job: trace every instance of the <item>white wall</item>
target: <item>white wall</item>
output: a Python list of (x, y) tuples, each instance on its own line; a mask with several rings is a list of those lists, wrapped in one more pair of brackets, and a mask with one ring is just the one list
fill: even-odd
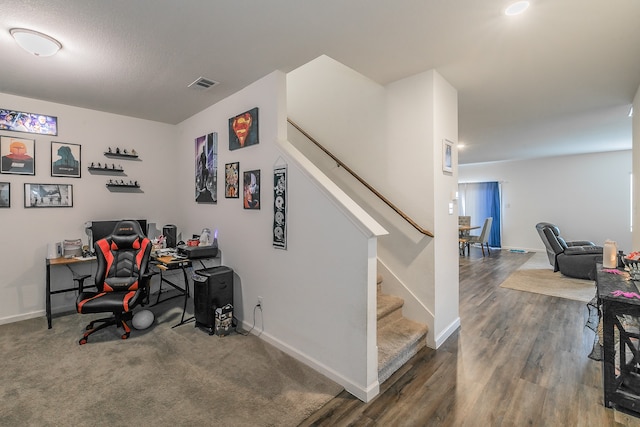
[(632, 215), (634, 227), (632, 234), (632, 246), (634, 251), (640, 248), (640, 212), (638, 208), (638, 204), (640, 200), (640, 88), (639, 86), (633, 101), (633, 107), (634, 113), (632, 119), (632, 124), (633, 168), (633, 207)]
[[(223, 264), (235, 269), (234, 313), (248, 330), (254, 322), (254, 306), (261, 295), (263, 309), (255, 318), (256, 329), (264, 338), (337, 381), (353, 394), (365, 401), (377, 394), (377, 352), (375, 346), (375, 288), (376, 236), (386, 232), (321, 174), (286, 141), (286, 81), (284, 73), (274, 72), (230, 97), (214, 105), (180, 124), (176, 148), (177, 183), (181, 190), (174, 202), (182, 208), (179, 228), (187, 233), (199, 233), (203, 227), (218, 228)], [(218, 132), (218, 202), (214, 205), (197, 205), (194, 200), (194, 139), (209, 132)], [(261, 210), (244, 210), (241, 199), (225, 199), (223, 189), (224, 163), (240, 162), (240, 172), (259, 169), (261, 173)], [(288, 230), (287, 251), (272, 248), (273, 198), (273, 167), (284, 163), (288, 164), (289, 181)], [(259, 108), (259, 144), (232, 151), (228, 149), (228, 118), (255, 107)]]
[[(0, 324), (43, 315), (45, 306), (45, 262), (48, 242), (81, 237), (86, 244), (88, 240), (84, 227), (85, 221), (127, 218), (145, 218), (162, 226), (175, 220), (178, 209), (171, 199), (176, 190), (172, 171), (173, 143), (177, 134), (174, 126), (0, 93), (0, 103), (2, 107), (58, 117), (59, 136), (43, 136), (34, 134), (0, 131), (0, 135), (14, 136), (22, 138), (35, 139), (36, 157), (35, 176), (0, 174), (0, 181), (11, 183), (11, 208), (0, 210)], [(108, 159), (103, 154), (110, 146), (137, 150), (140, 161), (108, 160), (123, 165), (126, 175), (120, 179), (138, 180), (141, 185), (141, 193), (112, 193), (105, 186), (110, 176), (89, 174), (87, 167), (93, 161), (103, 163)], [(64, 183), (73, 185), (73, 208), (24, 208), (24, 183)], [(81, 144), (81, 178), (67, 178), (51, 177), (51, 141)], [(53, 311), (74, 310), (75, 296), (72, 292), (53, 296), (52, 301)], [(52, 289), (68, 288), (71, 275), (65, 267), (54, 267)]]
[(459, 182), (473, 182), (498, 181), (502, 183), (502, 195), (503, 215), (502, 242), (503, 248), (515, 248), (544, 252), (544, 246), (535, 228), (536, 223), (544, 221), (556, 224), (566, 240), (590, 240), (601, 246), (607, 238), (616, 241), (619, 249), (628, 252), (632, 251), (630, 225), (630, 178), (632, 158), (631, 150), (613, 152), (566, 156), (528, 160), (467, 165), (459, 165)]

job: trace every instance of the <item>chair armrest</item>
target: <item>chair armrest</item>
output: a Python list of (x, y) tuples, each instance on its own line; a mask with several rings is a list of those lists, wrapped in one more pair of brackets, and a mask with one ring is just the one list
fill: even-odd
[(599, 246), (593, 246), (575, 246), (566, 248), (564, 252), (565, 255), (572, 255), (593, 254), (603, 254), (603, 248)]
[(153, 271), (148, 271), (142, 275), (140, 280), (143, 290), (144, 288), (145, 295), (142, 299), (143, 303), (142, 305), (148, 304), (150, 301), (150, 284), (151, 278), (157, 274), (159, 274), (157, 272)]
[(569, 241), (571, 242), (566, 242), (567, 246), (571, 247), (574, 246), (596, 246), (593, 242), (587, 241)]
[(84, 285), (84, 281), (88, 278), (91, 277), (91, 274), (77, 275), (79, 274), (73, 273), (73, 280), (78, 282), (78, 290), (79, 292), (83, 292)]

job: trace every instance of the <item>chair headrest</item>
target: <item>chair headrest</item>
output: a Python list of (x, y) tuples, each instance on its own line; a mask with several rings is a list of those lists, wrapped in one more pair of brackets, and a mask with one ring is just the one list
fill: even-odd
[(134, 220), (125, 220), (117, 223), (111, 236), (129, 236), (136, 235), (141, 237), (145, 236), (138, 222)]

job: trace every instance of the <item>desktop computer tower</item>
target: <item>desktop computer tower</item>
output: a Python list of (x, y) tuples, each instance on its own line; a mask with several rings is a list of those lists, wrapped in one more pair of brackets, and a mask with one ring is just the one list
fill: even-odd
[(204, 329), (208, 331), (210, 335), (213, 335), (215, 326), (215, 312), (217, 308), (222, 308), (228, 304), (233, 306), (233, 270), (225, 266), (219, 266), (195, 271), (193, 276), (194, 288), (194, 314), (196, 326)]
[(177, 227), (174, 225), (165, 225), (163, 228), (163, 235), (165, 236), (166, 240), (166, 247), (169, 248), (175, 248), (177, 243)]

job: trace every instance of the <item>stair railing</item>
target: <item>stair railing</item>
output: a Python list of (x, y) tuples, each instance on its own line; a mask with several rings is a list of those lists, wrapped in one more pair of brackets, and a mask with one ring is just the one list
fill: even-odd
[(420, 233), (430, 237), (434, 237), (433, 233), (425, 229), (418, 224), (410, 217), (391, 202), (356, 173), (310, 135), (297, 124), (288, 117), (287, 121), (339, 165), (339, 166), (343, 168), (357, 180), (399, 215)]

